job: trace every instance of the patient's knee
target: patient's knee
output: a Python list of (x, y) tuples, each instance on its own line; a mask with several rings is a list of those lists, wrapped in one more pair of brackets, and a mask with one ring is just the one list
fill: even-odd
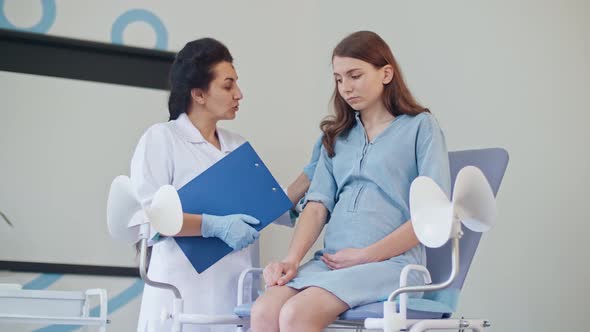
[(253, 304), (251, 311), (251, 318), (253, 326), (259, 326), (270, 327), (274, 326), (278, 327), (278, 316), (276, 311), (271, 304), (266, 301), (262, 301), (258, 300)]
[(286, 330), (294, 330), (304, 319), (304, 314), (297, 304), (293, 302), (287, 302), (281, 309), (279, 315), (279, 325), (281, 331)]

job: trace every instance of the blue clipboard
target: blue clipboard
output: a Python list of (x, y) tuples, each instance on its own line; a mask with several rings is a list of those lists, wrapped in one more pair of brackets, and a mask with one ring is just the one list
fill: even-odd
[[(223, 158), (178, 190), (183, 212), (194, 214), (226, 215), (235, 214), (245, 214), (253, 216), (259, 220), (260, 224), (252, 226), (257, 230), (261, 230), (291, 208), (292, 203), (249, 143), (245, 143)], [(200, 236), (194, 237), (176, 237), (175, 240), (197, 272), (201, 273), (226, 255), (234, 250), (218, 238), (204, 238)]]

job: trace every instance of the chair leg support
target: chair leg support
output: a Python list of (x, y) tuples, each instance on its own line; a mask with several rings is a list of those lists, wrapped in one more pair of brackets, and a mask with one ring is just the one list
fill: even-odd
[(484, 332), (484, 328), (491, 326), (488, 320), (480, 320), (450, 319), (448, 320), (423, 320), (418, 322), (412, 326), (409, 330), (409, 332), (421, 332), (430, 330), (453, 329), (457, 329), (460, 331), (467, 330), (471, 330), (475, 332)]

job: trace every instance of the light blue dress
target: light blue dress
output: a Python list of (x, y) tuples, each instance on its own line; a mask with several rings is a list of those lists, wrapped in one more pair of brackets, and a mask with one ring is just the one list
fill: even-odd
[[(430, 176), (449, 196), (450, 188), (450, 174), (447, 148), (443, 134), (435, 118), (429, 113), (425, 112), (415, 116), (399, 115), (382, 132), (369, 142), (357, 112), (355, 125), (346, 133), (337, 138), (335, 145), (335, 156), (331, 159), (323, 148), (306, 200), (324, 203), (330, 214), (324, 240), (324, 248), (316, 253), (314, 259), (301, 266), (297, 276), (286, 285), (297, 290), (312, 286), (320, 287), (331, 292), (351, 307), (384, 300), (394, 290), (399, 287), (399, 278), (402, 268), (408, 264), (426, 264), (425, 248), (421, 244), (402, 254), (385, 261), (358, 265), (338, 270), (331, 270), (318, 258), (325, 252), (334, 253), (342, 249), (366, 247), (382, 239), (410, 219), (409, 204), (409, 191), (411, 183), (418, 175)], [(409, 284), (422, 284), (422, 275), (411, 273)]]

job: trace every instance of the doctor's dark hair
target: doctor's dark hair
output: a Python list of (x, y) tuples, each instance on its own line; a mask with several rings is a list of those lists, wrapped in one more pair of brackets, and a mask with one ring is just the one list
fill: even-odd
[(187, 111), (191, 100), (191, 90), (196, 88), (207, 91), (211, 82), (214, 78), (213, 67), (221, 62), (233, 63), (233, 58), (226, 46), (222, 43), (212, 38), (204, 38), (188, 42), (176, 56), (170, 70), (169, 79), (170, 94), (168, 102), (169, 112), (170, 116), (169, 120), (174, 120)]

